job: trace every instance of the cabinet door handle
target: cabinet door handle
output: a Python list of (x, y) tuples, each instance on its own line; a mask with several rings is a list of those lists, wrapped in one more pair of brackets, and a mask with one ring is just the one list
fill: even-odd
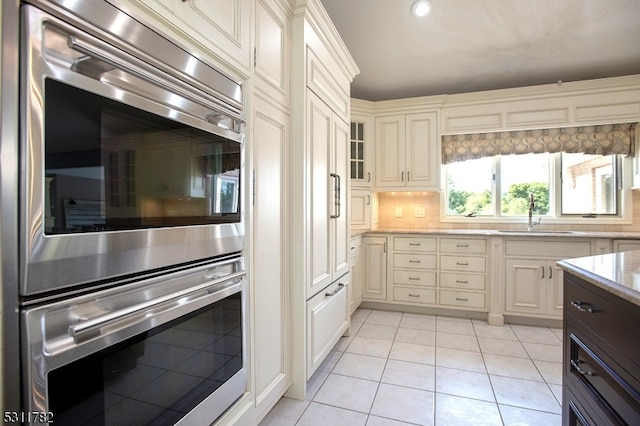
[(552, 279), (553, 277), (553, 267), (549, 266), (549, 279)]
[(405, 171), (401, 172), (401, 181), (404, 182), (404, 172)]
[(410, 171), (407, 171), (407, 181), (410, 181)]
[[(579, 301), (571, 301), (570, 304), (575, 308), (582, 312), (591, 313), (595, 313), (595, 308), (594, 310), (593, 305), (589, 304)], [(584, 308), (583, 305), (589, 306), (587, 307), (589, 308)]]
[(371, 196), (369, 195), (367, 195), (367, 203), (365, 204), (370, 205), (371, 203)]
[(583, 369), (578, 365), (584, 362), (578, 359), (571, 359), (570, 362), (572, 367), (580, 374), (584, 376), (594, 376), (598, 375), (595, 372), (589, 371)]
[(334, 173), (330, 173), (330, 175), (334, 181), (334, 214), (330, 215), (332, 219), (340, 217), (340, 176)]
[(343, 283), (339, 283), (337, 288), (332, 292), (327, 292), (325, 293), (325, 297), (331, 297), (335, 295), (343, 289), (345, 285)]
[(370, 182), (371, 180), (371, 173), (369, 172), (367, 172), (368, 178), (367, 177), (367, 182)]
[(545, 270), (544, 266), (541, 266), (542, 274), (541, 278), (544, 279), (545, 277)]

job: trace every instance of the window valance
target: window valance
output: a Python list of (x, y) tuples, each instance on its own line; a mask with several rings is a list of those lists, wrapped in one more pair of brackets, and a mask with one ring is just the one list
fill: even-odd
[(635, 138), (634, 134), (636, 123), (622, 123), (591, 126), (495, 132), (457, 135), (442, 135), (442, 164), (446, 164), (473, 159), (498, 155), (556, 152), (579, 153), (607, 155), (612, 154), (623, 154), (627, 156), (634, 156)]

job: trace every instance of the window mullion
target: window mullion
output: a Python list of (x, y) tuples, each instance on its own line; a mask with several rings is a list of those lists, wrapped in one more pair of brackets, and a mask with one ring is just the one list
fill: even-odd
[(493, 202), (493, 209), (495, 217), (501, 217), (501, 206), (502, 202), (501, 189), (501, 173), (500, 160), (502, 156), (498, 155), (493, 158), (492, 166), (493, 180), (492, 184)]

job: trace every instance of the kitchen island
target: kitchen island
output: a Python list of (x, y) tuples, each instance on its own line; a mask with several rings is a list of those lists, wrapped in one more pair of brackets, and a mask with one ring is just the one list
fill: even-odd
[(557, 263), (564, 272), (563, 367), (563, 425), (592, 424), (640, 424), (640, 345), (637, 328), (640, 323), (640, 250), (563, 260)]

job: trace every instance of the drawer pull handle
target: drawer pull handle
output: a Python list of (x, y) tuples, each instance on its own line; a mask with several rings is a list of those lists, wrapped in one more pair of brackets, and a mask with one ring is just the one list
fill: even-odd
[(466, 298), (456, 297), (456, 300), (459, 301), (467, 302), (468, 300), (468, 298)]
[(456, 262), (456, 265), (461, 266), (467, 266), (470, 264), (467, 262)]
[(470, 282), (467, 280), (456, 280), (456, 283), (463, 284), (467, 284)]
[(459, 248), (467, 248), (470, 246), (467, 244), (457, 244), (456, 246)]
[(419, 260), (409, 260), (409, 263), (421, 263), (421, 261)]
[(580, 374), (584, 376), (596, 376), (597, 374), (591, 371), (587, 371), (583, 369), (578, 365), (584, 362), (578, 359), (571, 359), (570, 362), (572, 367)]
[[(593, 313), (595, 312), (593, 305), (584, 303), (585, 302), (577, 301), (570, 301), (571, 305), (577, 309), (582, 312)], [(584, 308), (583, 305), (589, 306), (587, 307), (589, 308)]]
[(421, 296), (418, 294), (414, 294), (410, 293), (408, 294), (410, 298), (411, 297), (419, 298)]
[(420, 243), (409, 243), (410, 246), (419, 246), (422, 244)]
[(339, 283), (337, 288), (332, 292), (327, 292), (325, 293), (325, 297), (331, 297), (335, 295), (344, 288), (344, 284), (343, 283)]
[(408, 277), (409, 280), (418, 281), (420, 281), (420, 278), (418, 277)]

